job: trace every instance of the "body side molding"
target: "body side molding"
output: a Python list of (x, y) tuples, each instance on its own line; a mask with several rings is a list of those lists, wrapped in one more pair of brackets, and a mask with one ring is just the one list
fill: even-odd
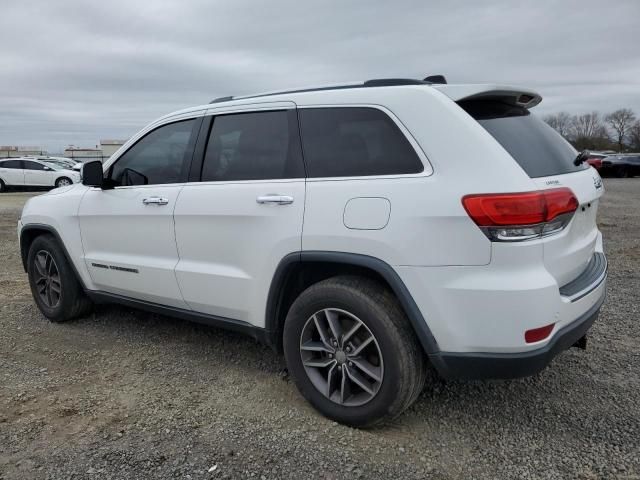
[(116, 294), (93, 290), (89, 290), (85, 292), (94, 303), (113, 303), (167, 316), (224, 329), (234, 331), (248, 335), (261, 342), (266, 343), (266, 332), (263, 328), (257, 327), (243, 321), (196, 312), (179, 308), (166, 306), (142, 300), (135, 299), (128, 297)]

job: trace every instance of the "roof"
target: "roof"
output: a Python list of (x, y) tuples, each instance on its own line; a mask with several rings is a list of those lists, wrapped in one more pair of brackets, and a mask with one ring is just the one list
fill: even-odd
[(354, 82), (343, 84), (316, 86), (275, 91), (239, 96), (232, 96), (220, 97), (209, 103), (180, 110), (171, 113), (160, 118), (155, 122), (197, 111), (247, 104), (254, 104), (258, 100), (264, 99), (264, 103), (289, 102), (294, 102), (300, 106), (322, 101), (321, 97), (327, 92), (332, 92), (332, 96), (339, 97), (340, 101), (352, 101), (356, 98), (363, 102), (365, 92), (371, 92), (371, 97), (377, 96), (388, 89), (409, 89), (431, 91), (436, 90), (457, 102), (462, 100), (475, 98), (500, 96), (526, 108), (530, 108), (541, 102), (542, 98), (537, 92), (527, 88), (496, 84), (444, 84), (412, 79), (380, 79), (361, 82)]

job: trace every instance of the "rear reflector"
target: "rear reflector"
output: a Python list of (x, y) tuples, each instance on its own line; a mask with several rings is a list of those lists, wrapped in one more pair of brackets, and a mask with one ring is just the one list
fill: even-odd
[(549, 336), (553, 329), (555, 324), (551, 324), (546, 326), (534, 329), (528, 330), (525, 333), (525, 343), (534, 343), (545, 339)]
[(570, 220), (578, 206), (578, 202), (572, 191), (568, 188), (553, 189), (529, 192), (500, 194), (481, 194), (467, 195), (462, 198), (463, 206), (469, 215), (491, 240), (498, 241), (519, 241), (531, 239), (557, 232), (563, 229)]

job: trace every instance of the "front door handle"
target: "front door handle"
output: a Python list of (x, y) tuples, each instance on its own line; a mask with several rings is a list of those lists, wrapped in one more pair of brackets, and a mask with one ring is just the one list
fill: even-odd
[(145, 205), (167, 205), (169, 202), (167, 198), (159, 197), (157, 197), (153, 197), (144, 198), (141, 202)]
[(258, 196), (256, 200), (258, 204), (270, 204), (285, 205), (293, 203), (294, 199), (292, 196), (275, 194), (267, 194), (269, 195)]

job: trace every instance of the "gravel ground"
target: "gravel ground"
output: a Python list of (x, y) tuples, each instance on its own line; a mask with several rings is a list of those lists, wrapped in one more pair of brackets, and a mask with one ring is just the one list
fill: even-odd
[(284, 373), (283, 359), (250, 339), (235, 334), (115, 306), (101, 307), (90, 317), (62, 325), (49, 324), (35, 308), (19, 258), (15, 227), (26, 193), (0, 194), (0, 479), (19, 478), (295, 478), (437, 479), (462, 478), (640, 478), (640, 357), (635, 340), (640, 336), (640, 179), (607, 179), (599, 216), (610, 264), (608, 300), (591, 334), (587, 352), (574, 349), (561, 354), (547, 370), (529, 379), (499, 382), (445, 382), (431, 375), (427, 387), (417, 403), (393, 424), (362, 432), (324, 419), (302, 399)]

